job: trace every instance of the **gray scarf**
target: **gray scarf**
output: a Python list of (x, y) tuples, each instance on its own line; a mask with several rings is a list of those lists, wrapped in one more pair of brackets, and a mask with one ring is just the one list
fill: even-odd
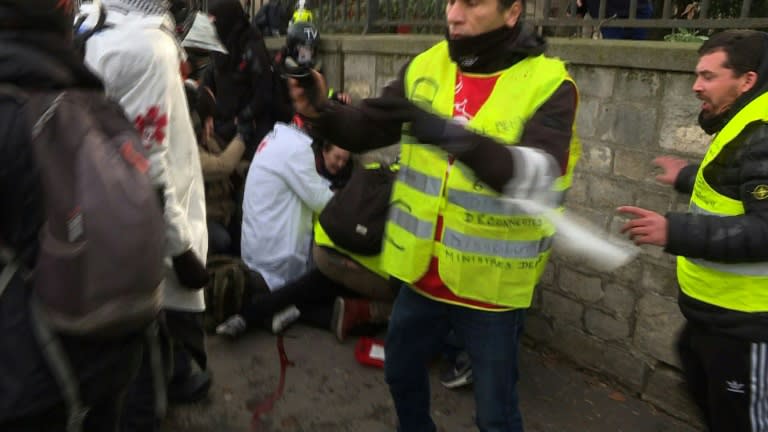
[(102, 0), (102, 3), (108, 8), (127, 13), (132, 12), (142, 13), (146, 15), (162, 15), (167, 13), (169, 8), (168, 0)]

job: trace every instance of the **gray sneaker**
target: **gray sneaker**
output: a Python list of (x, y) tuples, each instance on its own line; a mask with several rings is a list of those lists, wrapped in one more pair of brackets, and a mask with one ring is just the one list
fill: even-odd
[(278, 334), (285, 330), (288, 326), (297, 321), (301, 313), (295, 305), (291, 305), (274, 315), (272, 319), (271, 329), (273, 334)]
[(457, 356), (454, 362), (451, 363), (442, 368), (440, 372), (440, 381), (443, 386), (450, 389), (456, 388), (471, 384), (473, 382), (472, 367), (469, 355), (465, 352), (461, 352)]
[(225, 321), (216, 327), (215, 331), (217, 335), (226, 336), (226, 337), (235, 338), (243, 334), (247, 330), (247, 325), (244, 319), (241, 315), (237, 314), (230, 317)]

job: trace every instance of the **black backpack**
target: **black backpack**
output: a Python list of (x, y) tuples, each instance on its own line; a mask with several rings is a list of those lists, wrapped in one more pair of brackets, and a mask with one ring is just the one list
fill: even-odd
[(29, 312), (35, 336), (43, 354), (65, 398), (68, 410), (68, 432), (81, 431), (87, 407), (82, 406), (77, 378), (58, 337), (58, 333), (93, 338), (112, 338), (142, 332), (155, 320), (160, 308), (160, 289), (164, 278), (165, 224), (159, 199), (146, 172), (149, 164), (140, 136), (119, 105), (107, 99), (101, 91), (77, 89), (54, 92), (28, 92), (4, 83), (0, 88), (0, 99), (16, 99), (28, 121), (31, 144), (42, 187), (42, 200), (45, 216), (39, 235), (39, 247), (34, 269), (26, 269), (21, 258), (26, 251), (0, 250), (0, 298), (14, 277), (25, 277), (32, 292)]
[(399, 167), (396, 163), (391, 165), (375, 163), (366, 165), (355, 164), (351, 176), (345, 187), (338, 191), (327, 204), (319, 216), (319, 222), (334, 244), (352, 253), (370, 256), (381, 253), (382, 241), (388, 213), (392, 189)]

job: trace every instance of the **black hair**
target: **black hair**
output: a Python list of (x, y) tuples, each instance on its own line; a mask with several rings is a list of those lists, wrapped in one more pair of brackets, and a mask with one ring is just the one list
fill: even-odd
[(196, 110), (200, 118), (203, 122), (207, 119), (215, 116), (216, 106), (216, 100), (210, 89), (204, 86), (200, 86), (197, 91), (197, 98)]
[(766, 49), (764, 43), (766, 43), (765, 33), (753, 30), (727, 30), (715, 34), (702, 44), (698, 51), (699, 56), (707, 55), (719, 51), (723, 51), (726, 56), (726, 60), (722, 67), (732, 70), (737, 77), (741, 76), (749, 71), (757, 72), (759, 68)]
[(520, 2), (524, 14), (525, 8), (525, 0), (498, 0), (499, 4), (499, 9), (500, 11), (504, 11), (508, 9), (516, 2)]

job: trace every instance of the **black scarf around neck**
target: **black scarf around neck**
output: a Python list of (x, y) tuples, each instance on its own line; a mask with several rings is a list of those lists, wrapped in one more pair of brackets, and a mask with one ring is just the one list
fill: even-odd
[(729, 109), (719, 114), (712, 116), (706, 116), (703, 111), (700, 112), (698, 118), (698, 122), (700, 126), (706, 134), (711, 135), (716, 133), (720, 131), (730, 119), (732, 110), (730, 107)]
[[(479, 35), (457, 39), (451, 39), (446, 31), (450, 58), (456, 63), (462, 71), (472, 73), (490, 73), (504, 68), (498, 66), (504, 64), (507, 56), (502, 47), (512, 45), (520, 33), (521, 24), (511, 28), (506, 26)], [(526, 56), (520, 53), (521, 58)]]

